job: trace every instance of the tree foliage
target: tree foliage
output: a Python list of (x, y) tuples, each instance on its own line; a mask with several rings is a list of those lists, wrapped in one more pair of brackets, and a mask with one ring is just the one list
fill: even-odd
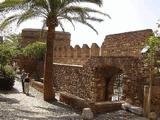
[(146, 43), (149, 47), (150, 46), (148, 53), (147, 51), (147, 56), (150, 57), (151, 57), (155, 56), (156, 52), (159, 52), (160, 48), (160, 38), (158, 37), (153, 36), (149, 37), (149, 38)]
[[(89, 27), (95, 31), (97, 33), (98, 33), (96, 29), (90, 24), (91, 21), (96, 22), (101, 22), (104, 20), (96, 15), (102, 15), (110, 17), (109, 15), (99, 11), (93, 8), (89, 7), (83, 7), (78, 4), (83, 3), (87, 3), (94, 4), (100, 6), (102, 6), (102, 0), (5, 0), (5, 2), (1, 3), (0, 6), (0, 12), (4, 15), (11, 11), (15, 11), (14, 14), (10, 15), (10, 16), (5, 18), (1, 24), (1, 29), (3, 29), (7, 27), (10, 24), (14, 22), (16, 22), (18, 26), (29, 19), (34, 19), (38, 17), (40, 17), (44, 18), (44, 27), (48, 25), (49, 20), (52, 16), (57, 17), (51, 21), (58, 25), (64, 30), (64, 25), (63, 27), (62, 21), (65, 20), (71, 23), (71, 24), (75, 29), (74, 22), (78, 22), (83, 24)], [(15, 12), (18, 11), (21, 10), (20, 12)]]
[(39, 60), (43, 60), (44, 58), (45, 53), (46, 49), (46, 44), (42, 42), (37, 42), (39, 41), (32, 43), (27, 45), (26, 47), (22, 49), (22, 55), (26, 57), (35, 59)]
[[(102, 16), (108, 16), (109, 18), (109, 15), (97, 10), (93, 7), (90, 6), (91, 3), (100, 7), (103, 5), (102, 0), (6, 0), (0, 4), (0, 12), (4, 14), (15, 11), (14, 12), (14, 13), (7, 17), (3, 20), (0, 26), (3, 29), (7, 27), (10, 23), (16, 22), (18, 26), (29, 19), (34, 19), (38, 17), (42, 17), (43, 19), (43, 28), (48, 27), (47, 35), (46, 54), (44, 72), (44, 99), (47, 101), (52, 100), (55, 95), (53, 91), (53, 86), (52, 84), (54, 80), (53, 75), (53, 70), (54, 68), (52, 67), (53, 61), (53, 56), (54, 52), (53, 51), (55, 36), (55, 28), (59, 26), (61, 27), (64, 32), (63, 20), (68, 21), (75, 29), (74, 23), (76, 22), (81, 23), (89, 27), (97, 33), (99, 33), (97, 31), (91, 23), (92, 22), (101, 22), (103, 21)], [(81, 3), (87, 3), (89, 7), (81, 6)]]
[(16, 53), (14, 49), (8, 47), (4, 44), (0, 44), (0, 64), (3, 66), (7, 64), (11, 63), (12, 59), (15, 57)]
[(150, 37), (149, 38), (146, 43), (149, 47), (150, 47), (147, 53), (146, 54), (145, 60), (146, 64), (150, 67), (150, 70), (152, 67), (152, 71), (155, 75), (160, 72), (159, 70), (160, 68), (159, 69), (160, 63), (160, 59), (159, 54), (160, 56), (160, 37), (152, 36)]

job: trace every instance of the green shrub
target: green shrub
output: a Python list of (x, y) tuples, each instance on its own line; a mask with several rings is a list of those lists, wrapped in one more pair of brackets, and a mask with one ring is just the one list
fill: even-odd
[(7, 65), (5, 66), (4, 67), (5, 74), (6, 76), (15, 77), (15, 72), (12, 66), (8, 65)]
[(13, 87), (15, 80), (15, 74), (14, 70), (12, 66), (7, 65), (5, 66), (1, 69), (3, 71), (3, 75), (0, 76), (0, 90), (11, 90)]
[(22, 51), (24, 52), (22, 52), (23, 56), (31, 58), (34, 58), (38, 60), (43, 60), (45, 53), (46, 48), (46, 44), (42, 42), (37, 42), (39, 41), (32, 43), (28, 45), (24, 48), (23, 49)]
[(15, 56), (16, 52), (14, 49), (10, 48), (4, 44), (0, 44), (0, 65), (4, 66), (5, 65), (10, 63)]

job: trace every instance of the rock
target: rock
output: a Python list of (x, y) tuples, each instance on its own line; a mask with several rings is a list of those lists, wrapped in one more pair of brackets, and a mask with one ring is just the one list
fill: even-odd
[(128, 111), (129, 111), (135, 114), (142, 116), (143, 115), (143, 111), (141, 107), (134, 106), (128, 103), (124, 103), (123, 105), (122, 103), (122, 109)]
[(157, 120), (157, 114), (154, 112), (150, 112), (148, 117), (149, 119), (150, 120)]
[(81, 116), (83, 120), (92, 120), (94, 118), (93, 111), (92, 113), (91, 108), (84, 108), (82, 112), (82, 116)]

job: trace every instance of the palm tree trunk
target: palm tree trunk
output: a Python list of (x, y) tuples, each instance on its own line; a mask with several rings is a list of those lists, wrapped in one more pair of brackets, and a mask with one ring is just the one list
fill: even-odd
[(52, 25), (48, 25), (47, 40), (47, 45), (46, 43), (47, 47), (46, 47), (47, 49), (45, 58), (44, 71), (44, 100), (46, 101), (50, 101), (55, 99), (55, 93), (53, 89), (53, 80), (54, 82), (53, 77), (53, 49), (54, 45), (55, 33), (55, 26), (51, 24)]

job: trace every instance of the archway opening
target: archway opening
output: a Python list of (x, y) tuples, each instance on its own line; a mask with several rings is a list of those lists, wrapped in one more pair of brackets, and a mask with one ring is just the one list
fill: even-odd
[(121, 69), (111, 66), (104, 66), (106, 67), (97, 68), (96, 74), (98, 75), (99, 80), (97, 82), (97, 101), (120, 101), (122, 97), (123, 93), (123, 77), (124, 75)]
[(123, 91), (123, 82), (124, 74), (123, 73), (120, 73), (116, 74), (113, 78), (113, 93), (111, 101), (120, 101), (122, 99)]

